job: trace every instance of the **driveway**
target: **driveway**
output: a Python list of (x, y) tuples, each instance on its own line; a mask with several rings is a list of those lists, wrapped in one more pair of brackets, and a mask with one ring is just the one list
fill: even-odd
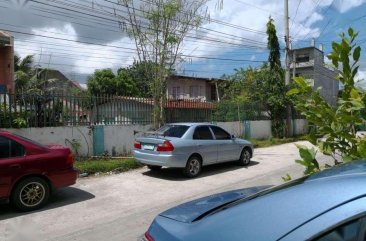
[[(201, 176), (195, 179), (186, 179), (181, 176), (180, 170), (172, 169), (163, 169), (159, 172), (151, 172), (146, 167), (116, 175), (79, 179), (75, 186), (59, 190), (52, 198), (50, 204), (43, 209), (32, 213), (20, 214), (13, 210), (7, 205), (0, 206), (0, 240), (55, 240), (94, 241), (107, 240), (111, 241), (136, 240), (138, 236), (145, 232), (153, 219), (159, 212), (184, 202), (214, 193), (257, 185), (271, 184), (275, 185), (283, 183), (281, 177), (288, 173), (295, 177), (301, 176), (303, 168), (293, 162), (298, 158), (298, 151), (293, 143), (271, 147), (255, 149), (255, 153), (251, 165), (243, 168), (232, 163), (223, 164), (205, 167)], [(310, 145), (307, 141), (298, 143)]]

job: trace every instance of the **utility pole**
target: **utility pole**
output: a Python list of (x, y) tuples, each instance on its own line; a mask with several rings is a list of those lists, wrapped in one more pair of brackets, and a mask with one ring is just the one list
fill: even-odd
[[(290, 68), (289, 53), (290, 49), (289, 30), (289, 25), (288, 6), (288, 0), (284, 0), (284, 12), (285, 10), (284, 16), (285, 36), (285, 45), (286, 43), (285, 52), (285, 83), (287, 87), (290, 83)], [(289, 104), (287, 107), (286, 127), (286, 136), (288, 137), (292, 136), (292, 130), (291, 119), (292, 115), (291, 111), (291, 107)]]

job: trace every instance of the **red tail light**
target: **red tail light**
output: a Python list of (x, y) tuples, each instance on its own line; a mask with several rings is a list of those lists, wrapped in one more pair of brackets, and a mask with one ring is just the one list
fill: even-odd
[(136, 141), (134, 143), (134, 148), (137, 149), (141, 149), (141, 143)]
[(174, 149), (174, 147), (170, 141), (164, 141), (164, 143), (162, 144), (158, 144), (157, 149), (158, 152), (164, 152), (173, 151)]
[(147, 232), (144, 234), (146, 240), (149, 241), (154, 241), (154, 240), (151, 235)]
[(66, 163), (66, 164), (71, 165), (72, 165), (74, 161), (73, 154), (71, 153), (70, 152), (67, 158)]

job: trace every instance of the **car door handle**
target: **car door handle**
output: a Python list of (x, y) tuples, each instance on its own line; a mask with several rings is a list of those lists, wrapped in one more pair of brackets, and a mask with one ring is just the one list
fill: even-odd
[(22, 167), (18, 164), (14, 164), (9, 166), (11, 167), (9, 168), (15, 169), (19, 169)]

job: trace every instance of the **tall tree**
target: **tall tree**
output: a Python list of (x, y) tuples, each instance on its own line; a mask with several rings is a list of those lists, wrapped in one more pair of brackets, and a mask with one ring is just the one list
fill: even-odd
[(273, 19), (269, 18), (267, 25), (267, 30), (268, 40), (267, 47), (269, 51), (268, 64), (269, 62), (269, 73), (267, 83), (265, 90), (268, 91), (269, 95), (267, 101), (267, 103), (271, 111), (272, 129), (272, 133), (277, 137), (281, 137), (284, 135), (285, 125), (283, 121), (285, 117), (286, 109), (287, 98), (285, 94), (286, 90), (284, 78), (284, 72), (281, 67), (280, 54), (280, 48)]
[(121, 21), (122, 29), (125, 31), (134, 39), (139, 61), (146, 63), (150, 61), (156, 64), (153, 72), (151, 90), (154, 100), (156, 108), (154, 112), (154, 121), (157, 128), (163, 121), (163, 110), (166, 94), (166, 79), (169, 75), (169, 71), (174, 69), (175, 64), (180, 60), (182, 56), (181, 51), (182, 43), (188, 32), (201, 25), (205, 13), (203, 7), (207, 0), (198, 0), (194, 1), (186, 0), (152, 0), (147, 2), (130, 0), (119, 0), (119, 6), (124, 7), (123, 12), (127, 11), (127, 15), (119, 15), (118, 11), (114, 11), (115, 16)]
[(274, 20), (270, 17), (268, 22), (267, 23), (267, 30), (266, 32), (268, 37), (267, 38), (267, 47), (269, 51), (269, 55), (268, 59), (269, 65), (271, 70), (274, 70), (276, 68), (281, 68), (280, 53), (280, 46), (278, 40), (274, 23)]

